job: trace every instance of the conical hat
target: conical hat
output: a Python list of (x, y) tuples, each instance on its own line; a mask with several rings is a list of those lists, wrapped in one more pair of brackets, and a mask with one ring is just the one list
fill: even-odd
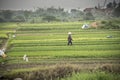
[(73, 34), (70, 32), (68, 32), (68, 34)]

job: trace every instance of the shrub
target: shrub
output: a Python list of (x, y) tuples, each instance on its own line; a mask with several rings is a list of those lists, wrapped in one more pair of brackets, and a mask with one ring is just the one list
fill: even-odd
[(106, 21), (101, 21), (102, 24), (106, 24), (108, 22)]
[(102, 65), (104, 66), (100, 67), (100, 70), (109, 72), (114, 73), (120, 73), (120, 65), (115, 65), (105, 64), (107, 65)]
[(106, 21), (101, 21), (100, 28), (103, 29), (120, 29), (120, 25), (119, 21), (115, 20), (110, 20)]
[(1, 17), (0, 18), (0, 22), (5, 22), (5, 19)]
[(75, 73), (79, 71), (79, 70), (81, 70), (76, 67), (69, 65), (64, 65), (60, 66), (62, 65), (58, 65), (56, 66), (52, 66), (48, 68), (39, 69), (33, 70), (31, 72), (30, 68), (28, 71), (22, 70), (24, 71), (16, 71), (18, 72), (15, 71), (8, 74), (4, 76), (6, 78), (10, 80), (14, 80), (12, 79), (17, 78), (19, 77), (23, 79), (24, 80), (54, 80), (58, 78), (64, 78), (64, 77), (72, 75), (73, 72), (75, 72)]
[(64, 78), (59, 80), (119, 80), (120, 78), (119, 74), (115, 75), (117, 74), (113, 74), (104, 72), (95, 71), (97, 72), (82, 72), (75, 74), (77, 73), (74, 74), (70, 77)]

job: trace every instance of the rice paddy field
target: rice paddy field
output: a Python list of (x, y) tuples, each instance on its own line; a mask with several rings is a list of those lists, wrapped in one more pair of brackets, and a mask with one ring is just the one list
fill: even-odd
[[(81, 29), (81, 28), (84, 23), (84, 22), (59, 22), (55, 23), (38, 23), (34, 24), (26, 23), (0, 23), (0, 43), (2, 48), (4, 39), (8, 39), (8, 41), (6, 53), (8, 57), (3, 60), (0, 56), (0, 62), (5, 61), (4, 65), (2, 65), (1, 70), (6, 69), (3, 71), (6, 77), (7, 74), (7, 78), (12, 80), (12, 79), (17, 77), (21, 77), (21, 75), (24, 80), (119, 80), (120, 78), (119, 73), (120, 75), (120, 30), (109, 29)], [(68, 32), (72, 32), (73, 44), (74, 45), (69, 46), (68, 47), (67, 42)], [(59, 70), (54, 70), (53, 67), (58, 69), (61, 71), (59, 72), (50, 76), (47, 79), (48, 74), (47, 73), (51, 74), (56, 73), (54, 72)], [(40, 72), (36, 72), (36, 77), (39, 73), (39, 78), (33, 78), (29, 76), (35, 76), (35, 71), (39, 71)], [(27, 62), (23, 60), (23, 56), (26, 54), (28, 58)], [(40, 74), (45, 75), (44, 78), (40, 78)], [(23, 77), (22, 73), (26, 73), (23, 75), (27, 75), (27, 77)], [(61, 70), (65, 74), (62, 76)], [(59, 76), (54, 77), (56, 76), (54, 75), (59, 74)], [(49, 72), (45, 73), (45, 70)], [(113, 36), (109, 38), (108, 36)], [(88, 24), (91, 22), (87, 22)], [(15, 37), (12, 36), (15, 35)]]

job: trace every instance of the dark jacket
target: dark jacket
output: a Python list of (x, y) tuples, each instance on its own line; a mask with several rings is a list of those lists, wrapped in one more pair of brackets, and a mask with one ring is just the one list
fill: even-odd
[(68, 41), (72, 41), (72, 38), (70, 34), (68, 37)]

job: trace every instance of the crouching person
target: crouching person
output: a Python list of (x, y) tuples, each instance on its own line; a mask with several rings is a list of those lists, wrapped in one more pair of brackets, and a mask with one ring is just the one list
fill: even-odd
[(0, 49), (0, 55), (2, 58), (6, 58), (7, 56), (2, 49), (1, 51)]

